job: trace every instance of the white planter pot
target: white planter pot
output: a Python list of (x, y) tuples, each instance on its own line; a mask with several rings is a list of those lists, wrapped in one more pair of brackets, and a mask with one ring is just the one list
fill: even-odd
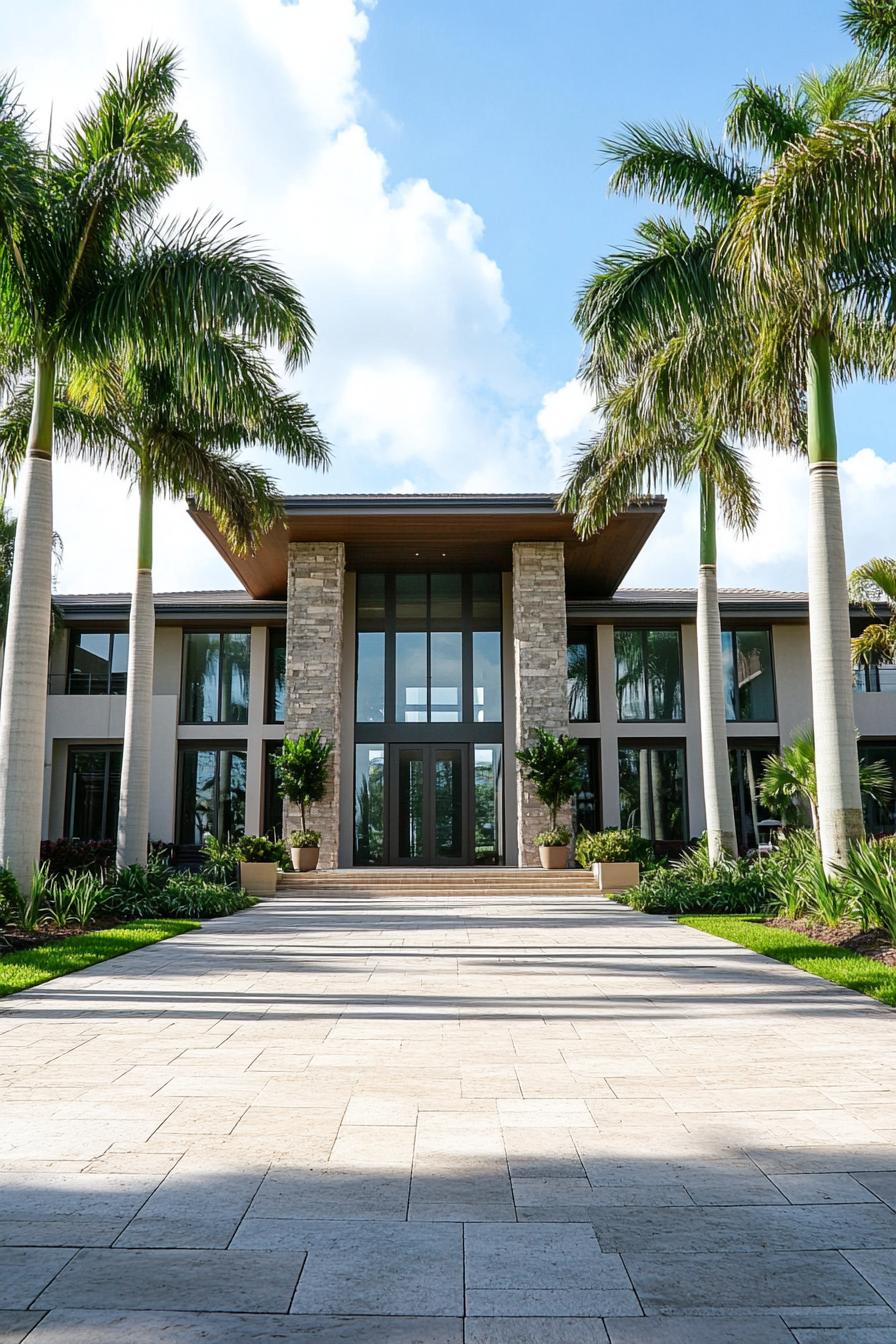
[(272, 896), (276, 893), (278, 871), (276, 862), (240, 862), (240, 885), (250, 895), (259, 897)]
[(290, 852), (293, 869), (297, 872), (309, 872), (317, 869), (320, 851), (318, 847), (302, 846), (304, 847), (292, 847)]
[(627, 890), (640, 885), (640, 865), (636, 862), (599, 862), (592, 865), (592, 870), (599, 888), (604, 892), (618, 892)]
[(540, 845), (539, 850), (540, 863), (544, 869), (553, 870), (565, 869), (567, 867), (569, 852), (569, 846), (548, 846)]

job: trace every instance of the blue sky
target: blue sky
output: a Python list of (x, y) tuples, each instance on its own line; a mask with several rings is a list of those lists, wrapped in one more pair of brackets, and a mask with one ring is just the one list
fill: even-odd
[[(570, 320), (576, 294), (596, 257), (626, 239), (647, 205), (608, 197), (599, 144), (625, 121), (686, 118), (718, 134), (732, 88), (747, 74), (782, 83), (804, 68), (840, 61), (853, 50), (840, 25), (841, 4), (822, 0), (755, 0), (739, 6), (700, 0), (552, 0), (292, 0), (33, 0), (27, 8), (0, 8), (0, 45), (43, 124), (53, 103), (55, 127), (90, 98), (105, 69), (147, 35), (175, 43), (183, 52), (184, 83), (180, 105), (198, 132), (208, 164), (200, 180), (179, 191), (173, 205), (182, 211), (213, 206), (257, 232), (304, 291), (319, 331), (313, 359), (298, 381), (334, 444), (334, 468), (327, 478), (273, 465), (286, 490), (547, 489), (559, 483), (574, 448), (591, 430), (586, 397), (574, 381), (579, 347)], [(896, 488), (892, 424), (896, 388), (843, 390), (838, 399), (849, 562), (889, 549)], [(110, 548), (125, 587), (133, 553), (133, 502), (120, 484), (68, 464), (57, 471), (57, 523), (65, 544), (62, 588), (108, 587)], [(798, 463), (754, 455), (765, 508), (757, 540), (721, 539), (722, 583), (802, 587), (805, 581), (805, 471)], [(232, 579), (174, 502), (159, 506), (158, 585), (175, 588), (229, 585)], [(696, 501), (672, 496), (666, 517), (632, 574), (632, 582), (690, 582), (695, 567)]]

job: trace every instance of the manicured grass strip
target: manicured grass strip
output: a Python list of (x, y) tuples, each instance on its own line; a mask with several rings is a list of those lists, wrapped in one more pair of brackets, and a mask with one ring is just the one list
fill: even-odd
[(119, 956), (136, 949), (200, 927), (198, 922), (190, 920), (141, 920), (60, 940), (30, 950), (13, 953), (0, 958), (0, 996), (8, 995), (84, 968)]
[(896, 969), (870, 958), (838, 948), (790, 930), (764, 925), (759, 917), (722, 916), (688, 916), (678, 919), (679, 923), (713, 934), (775, 959), (795, 966), (816, 976), (875, 998), (896, 1007)]

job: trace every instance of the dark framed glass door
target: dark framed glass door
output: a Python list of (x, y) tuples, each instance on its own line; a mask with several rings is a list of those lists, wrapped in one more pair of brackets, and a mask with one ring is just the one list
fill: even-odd
[(391, 789), (390, 847), (395, 864), (420, 866), (461, 865), (471, 863), (469, 808), (469, 746), (465, 744), (424, 744), (392, 745), (390, 752)]

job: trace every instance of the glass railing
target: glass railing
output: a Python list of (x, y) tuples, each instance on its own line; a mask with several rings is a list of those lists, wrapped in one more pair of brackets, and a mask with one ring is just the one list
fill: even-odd
[(75, 671), (65, 673), (51, 674), (48, 678), (48, 692), (52, 695), (125, 695), (127, 690), (127, 674), (123, 672), (92, 673)]
[(896, 665), (885, 664), (871, 666), (861, 665), (854, 668), (854, 689), (859, 692), (873, 692), (896, 693)]

